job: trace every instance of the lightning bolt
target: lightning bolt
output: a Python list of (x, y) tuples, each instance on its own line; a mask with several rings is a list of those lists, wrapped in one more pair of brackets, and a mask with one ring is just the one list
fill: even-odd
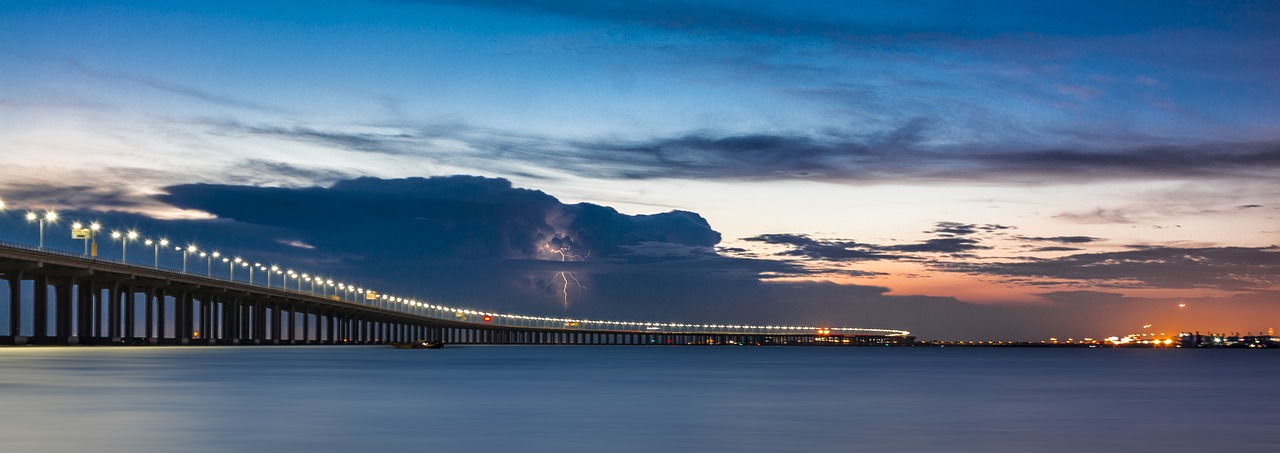
[[(580, 290), (585, 290), (586, 288), (571, 272), (565, 271), (560, 271), (554, 277), (562, 280), (563, 308), (567, 310), (569, 306), (569, 290), (571, 282)], [(548, 243), (546, 246), (548, 250), (560, 256), (562, 262), (566, 262), (574, 260), (585, 260), (584, 256), (571, 253), (571, 246), (567, 244), (563, 244), (557, 248)], [(590, 255), (589, 251), (586, 256)]]

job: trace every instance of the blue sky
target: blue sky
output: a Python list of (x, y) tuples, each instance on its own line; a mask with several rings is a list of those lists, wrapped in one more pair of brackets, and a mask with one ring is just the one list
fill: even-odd
[[(616, 209), (622, 216), (693, 212), (722, 238), (714, 244), (665, 242), (652, 236), (599, 243), (634, 260), (664, 243), (704, 249), (721, 261), (680, 275), (711, 275), (733, 266), (759, 287), (749, 314), (830, 290), (856, 308), (811, 308), (797, 316), (952, 326), (885, 300), (943, 300), (944, 309), (992, 311), (1042, 327), (1070, 312), (1074, 329), (1111, 334), (1177, 301), (1236, 304), (1198, 318), (1223, 330), (1249, 319), (1275, 319), (1274, 295), (1280, 165), (1279, 8), (1270, 2), (920, 2), (886, 5), (880, 2), (349, 2), (48, 2), (0, 3), (0, 196), (18, 210), (54, 208), (101, 216), (131, 216), (129, 222), (234, 222), (259, 233), (249, 215), (201, 202), (214, 188), (236, 194), (241, 186), (302, 190), (360, 177), (400, 178), (471, 175), (508, 180), (516, 187), (542, 191), (567, 207), (582, 202)], [(1115, 269), (1115, 277), (1066, 272), (1070, 262), (1128, 263), (1129, 253), (1152, 250), (1253, 263), (1235, 284), (1212, 278), (1188, 288), (1150, 277), (1157, 267)], [(642, 304), (596, 290), (570, 310), (647, 314)], [(1101, 327), (1087, 301), (1107, 300), (1126, 317)], [(501, 266), (476, 264), (478, 274), (551, 257), (500, 254)], [(352, 250), (320, 249), (307, 259), (350, 265)], [(1009, 226), (943, 237), (938, 224)], [(682, 281), (670, 289), (706, 301), (706, 281)], [(597, 273), (649, 276), (650, 268), (622, 266)], [(1069, 244), (1027, 238), (1098, 238)], [(316, 239), (303, 225), (276, 226)], [(590, 212), (548, 204), (557, 214)], [(562, 309), (533, 303), (529, 311)], [(422, 259), (456, 259), (450, 252)], [(1153, 265), (1178, 261), (1145, 257)], [(705, 316), (693, 304), (686, 315)]]

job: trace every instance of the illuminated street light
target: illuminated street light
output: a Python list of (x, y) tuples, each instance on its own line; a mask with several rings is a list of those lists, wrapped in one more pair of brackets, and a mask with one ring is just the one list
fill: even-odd
[[(245, 263), (243, 259), (239, 257), (235, 257), (231, 262), (229, 269), (229, 279), (234, 281), (234, 271), (235, 265), (241, 264)], [(225, 257), (223, 261), (228, 261)]]
[(146, 245), (153, 246), (154, 250), (154, 262), (153, 264), (154, 268), (158, 269), (158, 257), (159, 251), (161, 246), (167, 247), (170, 242), (166, 239), (163, 238), (158, 241), (154, 241), (150, 239), (145, 240), (144, 243)]
[(193, 244), (189, 244), (185, 249), (180, 247), (175, 248), (183, 253), (183, 263), (182, 272), (187, 274), (187, 259), (189, 253), (196, 253), (198, 250), (197, 246)]
[(268, 269), (267, 276), (267, 287), (270, 288), (271, 286), (270, 281), (271, 283), (271, 274), (274, 273), (279, 272), (279, 267), (275, 265), (273, 265)]
[(201, 257), (207, 257), (207, 276), (212, 276), (211, 270), (212, 268), (212, 263), (213, 259), (220, 257), (220, 252), (215, 251), (210, 254), (206, 255), (205, 253), (201, 253)]
[(90, 255), (96, 258), (97, 254), (96, 233), (101, 230), (101, 225), (97, 222), (93, 222), (89, 225), (90, 235), (90, 244), (91, 242)]
[(37, 222), (39, 226), (39, 249), (43, 251), (44, 227), (46, 223), (52, 224), (57, 222), (58, 215), (55, 211), (47, 210), (42, 217), (33, 212), (26, 213), (26, 220), (30, 222)]
[(111, 239), (120, 239), (120, 262), (125, 263), (129, 263), (129, 241), (138, 240), (138, 232), (130, 230), (128, 233), (122, 233), (118, 231), (111, 231)]

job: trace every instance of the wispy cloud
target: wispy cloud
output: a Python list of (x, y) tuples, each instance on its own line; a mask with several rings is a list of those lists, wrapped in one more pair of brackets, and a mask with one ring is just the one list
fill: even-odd
[(1280, 286), (1280, 247), (1207, 247), (1203, 248), (1145, 247), (1140, 249), (1116, 252), (1078, 254), (1054, 258), (1044, 258), (1013, 262), (953, 262), (937, 268), (946, 271), (1001, 277), (1049, 279), (1090, 284), (1103, 287), (1155, 289), (1210, 289), (1230, 291), (1254, 291), (1271, 289)]
[(146, 87), (163, 92), (188, 98), (209, 104), (239, 109), (268, 113), (291, 113), (287, 109), (251, 100), (220, 94), (193, 86), (145, 75), (118, 71), (106, 71), (93, 68), (77, 60), (63, 60), (70, 66), (82, 74), (98, 79), (116, 82), (123, 81)]
[[(346, 131), (307, 126), (251, 125), (226, 121), (215, 125), (231, 133), (251, 134), (359, 152), (417, 156), (424, 159), (488, 168), (508, 166), (517, 161), (524, 168), (538, 168), (602, 179), (670, 179), (772, 180), (803, 179), (855, 184), (862, 183), (908, 182), (921, 183), (967, 182), (1029, 184), (1146, 179), (1206, 179), (1219, 178), (1273, 180), (1280, 171), (1280, 143), (1272, 142), (1137, 146), (1117, 149), (1028, 149), (1002, 143), (979, 147), (929, 144), (929, 121), (910, 121), (891, 130), (856, 138), (851, 134), (818, 136), (766, 134), (728, 135), (701, 132), (672, 137), (633, 141), (605, 140), (568, 140), (453, 125), (374, 127), (377, 131)], [(1064, 214), (1064, 218), (1122, 223), (1129, 222), (1123, 213), (1100, 210), (1092, 213)]]

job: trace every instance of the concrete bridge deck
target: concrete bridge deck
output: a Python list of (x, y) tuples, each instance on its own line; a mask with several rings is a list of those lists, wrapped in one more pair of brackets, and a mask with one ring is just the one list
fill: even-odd
[(8, 333), (0, 343), (64, 345), (85, 344), (184, 344), (231, 345), (266, 344), (365, 344), (427, 340), (437, 340), (455, 344), (564, 344), (587, 345), (612, 344), (644, 345), (729, 344), (791, 345), (908, 345), (913, 339), (904, 331), (881, 329), (722, 325), (576, 320), (493, 313), (433, 305), (384, 296), (360, 303), (325, 293), (317, 294), (301, 286), (294, 290), (164, 269), (9, 243), (0, 243), (0, 276), (7, 285)]

